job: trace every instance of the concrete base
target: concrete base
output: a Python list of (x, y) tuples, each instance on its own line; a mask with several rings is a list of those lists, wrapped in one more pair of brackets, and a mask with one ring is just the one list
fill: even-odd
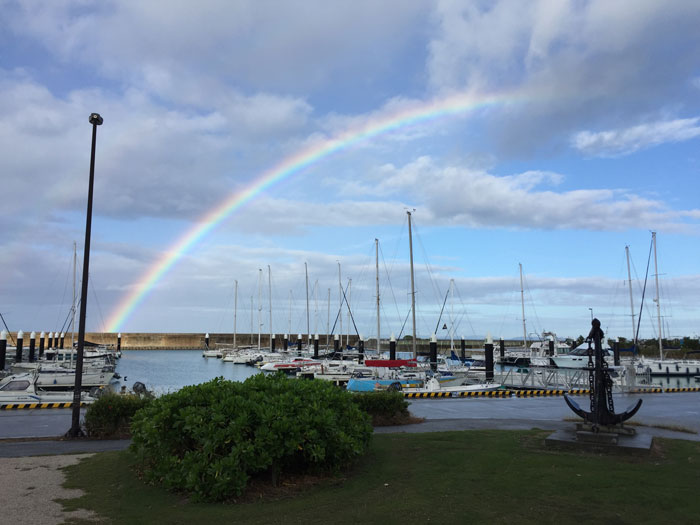
[(599, 453), (606, 453), (640, 455), (648, 455), (652, 445), (652, 435), (643, 433), (627, 434), (619, 434), (612, 432), (592, 432), (585, 430), (577, 430), (573, 427), (556, 431), (545, 439), (545, 447), (555, 449), (573, 451), (581, 451)]

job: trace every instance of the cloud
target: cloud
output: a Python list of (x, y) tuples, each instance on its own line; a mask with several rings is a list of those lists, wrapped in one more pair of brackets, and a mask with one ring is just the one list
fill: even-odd
[[(566, 140), (575, 130), (630, 125), (644, 115), (661, 110), (677, 110), (677, 102), (687, 95), (688, 81), (697, 75), (700, 58), (700, 4), (691, 0), (663, 4), (650, 0), (635, 1), (634, 10), (624, 3), (601, 0), (570, 2), (543, 0), (528, 3), (509, 0), (465, 3), (448, 0), (438, 3), (435, 17), (438, 29), (430, 41), (427, 69), (431, 90), (440, 93), (469, 89), (484, 93), (503, 92), (515, 95), (524, 103), (504, 108), (490, 119), (490, 131), (497, 138), (501, 155), (523, 155), (553, 147), (564, 148)], [(668, 108), (659, 108), (659, 101), (666, 101)]]
[[(682, 218), (694, 218), (698, 210), (672, 210), (665, 203), (647, 198), (622, 189), (598, 189), (558, 191), (551, 189), (564, 179), (564, 175), (548, 172), (532, 171), (506, 176), (497, 176), (483, 171), (471, 170), (455, 166), (440, 166), (428, 157), (421, 157), (399, 168), (392, 165), (383, 166), (381, 180), (371, 179), (365, 190), (380, 195), (400, 196), (402, 201), (426, 208), (429, 221), (435, 224), (481, 228), (517, 228), (550, 230), (571, 229), (598, 231), (615, 231), (640, 228), (668, 228), (676, 230), (685, 228)], [(353, 187), (357, 188), (358, 181), (353, 181)]]
[[(145, 216), (166, 217), (199, 216), (223, 195), (231, 193), (270, 165), (269, 157), (280, 158), (296, 145), (300, 131), (305, 130), (311, 108), (302, 100), (260, 93), (248, 97), (231, 91), (218, 110), (199, 112), (166, 106), (137, 89), (129, 89), (120, 95), (101, 89), (72, 90), (60, 97), (22, 70), (9, 71), (0, 69), (0, 155), (3, 159), (3, 191), (9, 195), (28, 195), (35, 202), (38, 213), (57, 214), (82, 210), (85, 201), (90, 139), (90, 128), (86, 117), (97, 108), (106, 122), (98, 130), (95, 189), (96, 213), (133, 219)], [(13, 199), (0, 209), (0, 215), (15, 215), (25, 204), (19, 199)]]
[(65, 63), (77, 62), (95, 69), (106, 78), (131, 84), (173, 100), (187, 99), (208, 109), (209, 99), (227, 85), (236, 84), (246, 92), (300, 93), (327, 88), (330, 83), (341, 88), (344, 82), (356, 86), (390, 77), (393, 62), (414, 37), (415, 24), (425, 18), (430, 3), (424, 0), (407, 3), (397, 0), (378, 3), (368, 0), (360, 0), (350, 3), (330, 4), (322, 0), (308, 0), (303, 3), (242, 0), (234, 2), (207, 0), (195, 4), (180, 0), (170, 2), (167, 11), (155, 5), (132, 0), (120, 1), (108, 0), (86, 6), (71, 2), (33, 3), (9, 3), (4, 12), (7, 28), (19, 36), (29, 36), (44, 45), (45, 49)]
[(638, 125), (630, 128), (597, 132), (583, 131), (576, 133), (571, 140), (572, 146), (589, 156), (610, 157), (626, 155), (639, 150), (670, 142), (679, 142), (689, 140), (700, 136), (700, 128), (698, 124), (700, 117), (685, 119), (679, 119)]

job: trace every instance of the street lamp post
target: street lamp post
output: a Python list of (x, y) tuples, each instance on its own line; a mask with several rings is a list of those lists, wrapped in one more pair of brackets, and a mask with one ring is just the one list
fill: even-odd
[(77, 348), (77, 354), (72, 412), (72, 425), (66, 436), (74, 438), (83, 436), (80, 427), (80, 404), (82, 381), (86, 314), (86, 310), (88, 291), (89, 261), (90, 249), (91, 227), (93, 193), (96, 140), (96, 128), (103, 123), (102, 117), (97, 113), (92, 113), (89, 118), (89, 122), (93, 125), (88, 197), (87, 206), (83, 269), (79, 321), (79, 328)]

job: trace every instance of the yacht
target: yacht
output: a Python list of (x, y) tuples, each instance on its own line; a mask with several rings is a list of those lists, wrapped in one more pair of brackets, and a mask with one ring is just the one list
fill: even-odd
[[(49, 392), (41, 390), (37, 385), (38, 375), (37, 371), (33, 371), (28, 373), (14, 374), (0, 380), (0, 408), (6, 407), (17, 404), (35, 404), (72, 403), (74, 394), (71, 392)], [(81, 392), (81, 403), (90, 403), (96, 399), (85, 392)]]

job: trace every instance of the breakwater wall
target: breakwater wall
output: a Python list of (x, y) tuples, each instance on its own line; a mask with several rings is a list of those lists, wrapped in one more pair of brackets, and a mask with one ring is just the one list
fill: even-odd
[[(121, 350), (161, 350), (184, 349), (201, 350), (205, 348), (205, 333), (125, 333), (121, 333)], [(102, 332), (89, 332), (84, 336), (87, 342), (116, 348), (118, 343), (118, 334)], [(214, 348), (221, 345), (233, 345), (233, 337), (232, 333), (209, 333), (209, 347)], [(236, 339), (237, 346), (257, 345), (258, 339), (258, 334), (237, 334)], [(468, 351), (483, 350), (484, 346), (484, 340), (469, 339), (464, 341)], [(438, 352), (450, 354), (450, 340), (438, 340)], [(397, 343), (397, 352), (411, 351), (411, 340), (402, 340)], [(429, 340), (419, 340), (417, 344), (417, 350), (422, 353), (427, 353), (429, 349)], [(271, 344), (269, 334), (261, 334), (261, 346), (269, 348)], [(275, 345), (279, 350), (283, 345), (283, 335), (275, 335)], [(14, 344), (17, 338), (17, 333), (13, 332), (8, 335), (8, 344)], [(71, 346), (71, 334), (65, 334), (64, 344), (67, 349)], [(506, 347), (521, 346), (522, 342), (514, 341), (505, 341)], [(289, 346), (297, 345), (298, 334), (289, 337)], [(321, 347), (325, 347), (327, 339), (325, 334), (320, 334), (319, 339)], [(29, 332), (24, 332), (24, 348), (28, 347), (29, 339)], [(357, 345), (358, 340), (356, 336), (350, 336), (349, 345)], [(388, 351), (389, 343), (387, 339), (382, 339), (382, 349)], [(365, 343), (368, 349), (375, 347), (375, 341), (371, 339)], [(459, 355), (460, 345), (460, 340), (454, 340), (455, 350)], [(328, 338), (330, 348), (333, 348), (333, 335)], [(302, 333), (302, 340), (306, 343), (308, 337)], [(39, 338), (39, 331), (35, 336)], [(77, 332), (74, 339), (77, 341)]]

